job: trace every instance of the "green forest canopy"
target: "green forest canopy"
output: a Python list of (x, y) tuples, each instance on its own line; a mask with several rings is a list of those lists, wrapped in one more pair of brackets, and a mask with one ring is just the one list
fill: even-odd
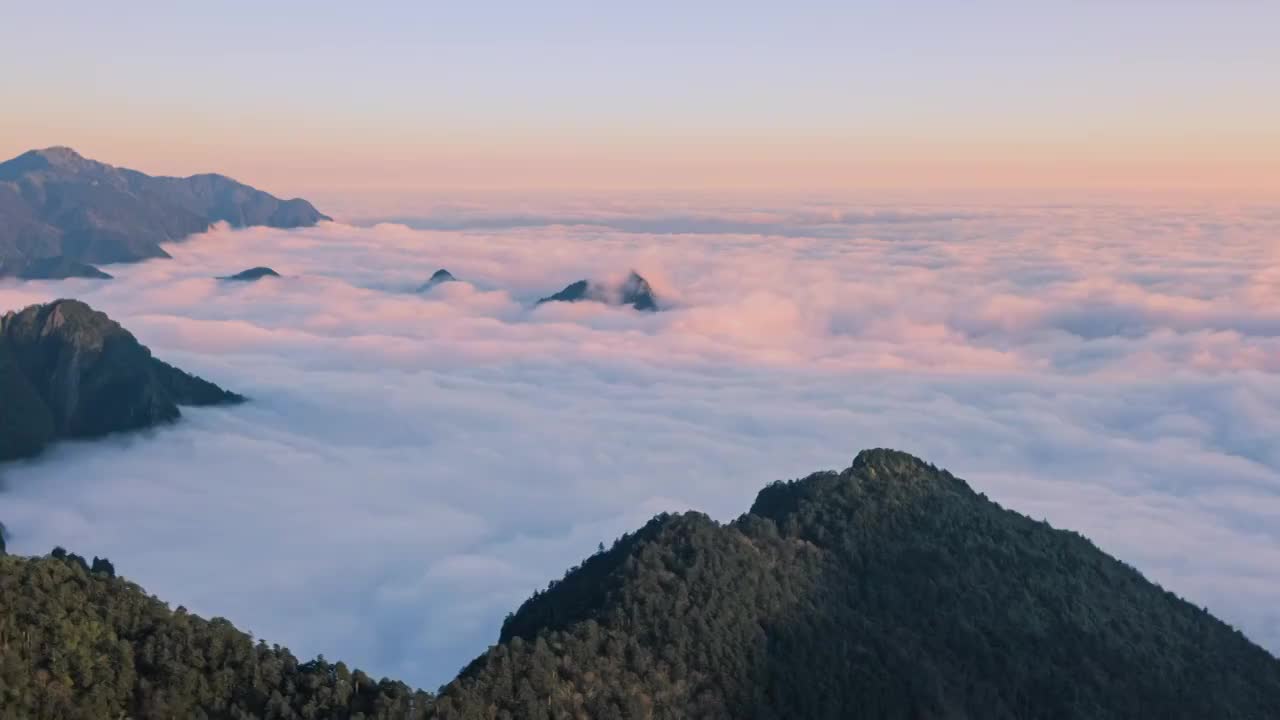
[(1079, 536), (1003, 509), (951, 475), (902, 452), (875, 450), (861, 452), (850, 468), (765, 487), (748, 513), (725, 525), (696, 512), (660, 516), (585, 561), (527, 601), (505, 621), (498, 642), (434, 695), (319, 659), (304, 663), (237, 630), (224, 619), (205, 620), (166, 605), (115, 574), (109, 562), (58, 552), (42, 558), (0, 557), (0, 717), (9, 718), (877, 718), (1273, 718), (1280, 705), (1280, 661), (1224, 623), (1158, 587)]

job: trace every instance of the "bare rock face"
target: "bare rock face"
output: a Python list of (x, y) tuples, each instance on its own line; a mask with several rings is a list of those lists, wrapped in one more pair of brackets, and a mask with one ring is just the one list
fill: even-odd
[(220, 175), (206, 174), (184, 178), (156, 177), (86, 159), (69, 148), (57, 147), (31, 151), (0, 164), (0, 259), (36, 259), (62, 256), (80, 263), (130, 262), (167, 255), (159, 245), (207, 230), (215, 222), (226, 222), (234, 227), (263, 226), (286, 228), (310, 226), (328, 218), (303, 199), (283, 200)]
[(630, 306), (640, 311), (658, 311), (658, 306), (653, 291), (648, 281), (633, 270), (623, 283), (620, 289), (621, 296), (620, 300), (621, 304)]
[(76, 300), (61, 300), (5, 314), (0, 320), (0, 388), (6, 401), (0, 404), (0, 460), (34, 454), (53, 439), (94, 437), (121, 431), (134, 430), (174, 421), (180, 417), (179, 405), (216, 405), (242, 402), (245, 398), (175, 368), (153, 357), (129, 332), (103, 314)]

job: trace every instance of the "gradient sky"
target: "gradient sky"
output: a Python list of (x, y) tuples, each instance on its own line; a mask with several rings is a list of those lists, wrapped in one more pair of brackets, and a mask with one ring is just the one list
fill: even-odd
[(148, 2), (5, 2), (0, 29), (1, 156), (35, 147), (66, 143), (95, 158), (160, 174), (220, 171), (285, 194), (484, 189), (678, 189), (707, 190), (1080, 189), (1098, 191), (1187, 191), (1274, 197), (1280, 193), (1280, 3), (1262, 2), (832, 2), (460, 3)]

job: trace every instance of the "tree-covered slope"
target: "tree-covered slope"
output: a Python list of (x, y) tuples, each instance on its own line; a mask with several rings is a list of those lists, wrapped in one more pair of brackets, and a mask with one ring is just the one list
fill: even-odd
[(109, 564), (96, 559), (92, 567), (76, 556), (34, 558), (0, 557), (0, 720), (54, 720), (249, 718), (378, 718), (404, 720), (424, 717), (431, 698), (394, 681), (375, 681), (363, 673), (319, 659), (302, 664), (286, 650), (258, 643), (223, 619), (204, 620), (181, 609), (172, 610), (134, 585), (114, 576)]
[(111, 575), (111, 565), (67, 556), (36, 559), (0, 558), (0, 718), (161, 717), (260, 718), (428, 717), (433, 718), (864, 718), (941, 719), (1274, 718), (1280, 705), (1280, 661), (1213, 617), (1147, 581), (1082, 538), (1000, 508), (951, 475), (900, 452), (878, 450), (861, 452), (850, 468), (764, 488), (750, 512), (725, 526), (697, 513), (659, 516), (537, 593), (506, 620), (498, 641), (434, 697), (323, 662), (299, 663), (286, 651), (257, 644), (222, 620), (206, 621), (167, 607)]
[(879, 450), (863, 452), (849, 469), (770, 486), (761, 492), (750, 513), (724, 527), (697, 513), (659, 518), (526, 602), (504, 625), (501, 641), (442, 692), (439, 709), (446, 716), (485, 718), (490, 707), (509, 717), (737, 718), (1269, 718), (1280, 709), (1280, 662), (1227, 625), (1150, 583), (1082, 538), (998, 507), (952, 476), (903, 453)]

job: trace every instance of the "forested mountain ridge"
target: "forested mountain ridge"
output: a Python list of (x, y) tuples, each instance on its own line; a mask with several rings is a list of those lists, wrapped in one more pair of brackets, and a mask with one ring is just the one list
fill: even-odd
[(361, 718), (398, 719), (422, 717), (431, 698), (392, 681), (375, 681), (363, 673), (319, 659), (301, 664), (289, 651), (257, 642), (222, 619), (204, 620), (179, 608), (173, 611), (135, 585), (115, 576), (109, 564), (96, 559), (92, 566), (76, 556), (59, 552), (43, 558), (0, 557), (0, 720), (94, 720), (122, 718), (157, 720), (208, 718)]
[(156, 358), (125, 329), (105, 315), (76, 300), (59, 300), (46, 304), (32, 306), (0, 316), (0, 461), (34, 455), (55, 439), (95, 437), (121, 431), (134, 430), (176, 420), (180, 415), (179, 406), (234, 404), (245, 398), (176, 368)]
[(1001, 508), (950, 474), (901, 452), (873, 450), (860, 453), (848, 469), (770, 485), (760, 492), (750, 512), (725, 525), (696, 512), (658, 516), (530, 598), (504, 622), (499, 641), (433, 697), (395, 682), (373, 680), (322, 660), (299, 664), (287, 651), (256, 644), (222, 620), (206, 621), (166, 607), (110, 574), (110, 566), (69, 557), (0, 558), (0, 699), (12, 717), (407, 718), (1149, 718), (1273, 718), (1280, 705), (1280, 661), (1225, 624), (1149, 582), (1084, 539)]
[(497, 707), (512, 717), (907, 718), (1270, 718), (1280, 706), (1280, 662), (1228, 626), (1148, 581), (1083, 538), (1003, 509), (951, 475), (902, 452), (875, 450), (861, 452), (850, 468), (762, 489), (750, 512), (725, 527), (698, 513), (660, 517), (529, 600), (503, 624), (502, 643), (474, 662), (444, 691), (438, 708), (467, 717), (489, 717), (468, 708)]

